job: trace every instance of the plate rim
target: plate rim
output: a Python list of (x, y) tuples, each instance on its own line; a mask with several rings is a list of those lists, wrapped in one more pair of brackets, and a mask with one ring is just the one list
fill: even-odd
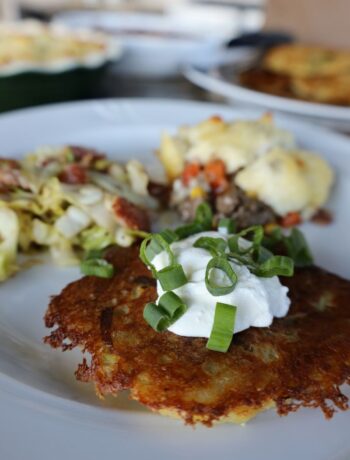
[[(345, 121), (350, 121), (350, 107), (343, 107), (330, 104), (324, 104), (313, 102), (298, 100), (270, 94), (244, 87), (234, 82), (227, 81), (219, 75), (220, 67), (224, 64), (226, 65), (230, 63), (225, 55), (214, 63), (207, 65), (203, 65), (194, 62), (186, 64), (183, 69), (183, 73), (186, 78), (194, 84), (202, 88), (230, 99), (234, 99), (238, 102), (253, 104), (256, 106), (279, 110), (292, 115), (298, 115), (311, 116), (320, 120)], [(218, 75), (211, 75), (210, 72), (217, 72)], [(242, 52), (241, 47), (236, 50)], [(234, 56), (231, 50), (229, 55)]]
[[(207, 102), (202, 102), (189, 100), (126, 98), (117, 99), (112, 97), (111, 99), (102, 99), (45, 105), (39, 107), (22, 109), (5, 113), (0, 115), (0, 129), (1, 131), (3, 121), (10, 118), (15, 122), (17, 117), (29, 116), (34, 113), (45, 113), (45, 111), (54, 111), (57, 109), (84, 107), (86, 110), (89, 105), (93, 108), (96, 103), (106, 105), (111, 103), (119, 105), (127, 103), (136, 106), (137, 104), (171, 106), (171, 105), (184, 106), (191, 105), (197, 107), (218, 108), (224, 111), (230, 112), (234, 115), (240, 113), (259, 113), (261, 109), (244, 109), (237, 107), (232, 107), (222, 104)], [(81, 402), (68, 399), (45, 391), (26, 384), (0, 371), (0, 386), (5, 385), (11, 385), (11, 383), (16, 382), (13, 386), (14, 397), (16, 397), (16, 387), (20, 387), (19, 391), (28, 393), (28, 400), (32, 391), (36, 394), (36, 400), (41, 400), (41, 405), (50, 405), (50, 407), (57, 410), (74, 404), (74, 418), (84, 413), (91, 411), (95, 413), (106, 413), (105, 408), (94, 406)], [(327, 128), (318, 126), (308, 122), (307, 123), (301, 122), (290, 116), (286, 115), (278, 115), (279, 118), (289, 120), (296, 124), (303, 125), (310, 129), (315, 129), (326, 133), (330, 136), (346, 142), (350, 147), (350, 138), (341, 134), (335, 132)], [(128, 411), (127, 415), (133, 420), (140, 417), (138, 412), (132, 413)], [(115, 416), (116, 424), (122, 423)], [(151, 413), (141, 415), (152, 415)], [(97, 421), (95, 424), (101, 425)], [(69, 418), (73, 417), (72, 413)]]

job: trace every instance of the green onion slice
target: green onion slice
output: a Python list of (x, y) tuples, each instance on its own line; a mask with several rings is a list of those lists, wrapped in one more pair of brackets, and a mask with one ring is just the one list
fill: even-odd
[(114, 274), (114, 269), (113, 265), (109, 263), (105, 260), (96, 258), (91, 258), (82, 261), (80, 265), (81, 272), (86, 275), (95, 276), (103, 278), (111, 278)]
[(84, 260), (98, 259), (102, 259), (103, 258), (104, 250), (102, 249), (95, 249), (87, 252), (84, 256)]
[[(158, 239), (157, 234), (153, 235), (151, 241), (146, 250), (146, 253), (149, 260), (153, 260), (154, 257), (161, 252), (166, 249), (166, 246), (179, 239), (176, 233), (169, 229), (166, 229), (158, 234), (158, 236), (162, 238), (160, 241), (159, 237)], [(164, 243), (166, 241), (167, 245)]]
[(199, 204), (196, 210), (195, 218), (194, 222), (201, 225), (203, 230), (210, 230), (212, 229), (212, 225), (213, 215), (210, 205), (208, 203), (204, 202), (204, 203)]
[(250, 250), (258, 248), (261, 244), (264, 236), (264, 230), (262, 226), (260, 225), (256, 225), (247, 228), (238, 233), (237, 236), (240, 237), (246, 238), (250, 241), (252, 242), (252, 246), (249, 248), (245, 250), (240, 250), (240, 252), (249, 252)]
[(296, 266), (302, 267), (312, 265), (313, 263), (313, 257), (305, 238), (301, 231), (297, 228), (293, 228), (289, 236), (282, 239), (287, 250), (287, 254), (294, 260)]
[(188, 224), (178, 227), (175, 232), (179, 239), (183, 239), (194, 234), (213, 229), (212, 228), (212, 224), (213, 216), (212, 211), (210, 207), (207, 203), (201, 203), (197, 208), (195, 218), (193, 223)]
[(267, 260), (258, 267), (254, 272), (257, 276), (262, 277), (285, 276), (289, 277), (294, 275), (294, 264), (292, 259), (288, 257), (284, 256), (273, 256)]
[(259, 247), (256, 251), (256, 255), (255, 259), (257, 264), (261, 264), (265, 262), (273, 256), (273, 253), (267, 249), (263, 246), (259, 246)]
[(218, 302), (216, 305), (213, 325), (209, 339), (206, 345), (207, 348), (214, 351), (223, 352), (227, 352), (233, 338), (235, 321), (236, 317), (237, 307), (232, 305), (227, 304)]
[(221, 218), (218, 223), (218, 231), (221, 233), (226, 234), (230, 234), (235, 233), (236, 229), (236, 224), (234, 220), (229, 218)]
[(193, 223), (184, 225), (179, 227), (175, 230), (175, 232), (179, 239), (184, 239), (190, 236), (203, 231), (203, 228), (201, 224), (194, 222)]
[(155, 276), (159, 281), (163, 290), (166, 291), (171, 291), (178, 288), (182, 286), (188, 282), (188, 280), (181, 264), (174, 264), (166, 267), (158, 271)]
[(164, 310), (159, 306), (153, 303), (148, 303), (145, 307), (143, 312), (143, 316), (145, 320), (152, 328), (158, 332), (162, 332), (167, 329), (170, 325), (170, 321), (168, 316)]
[(201, 237), (195, 241), (193, 245), (195, 247), (204, 249), (210, 252), (213, 256), (217, 256), (225, 254), (225, 251), (227, 247), (227, 243), (224, 239), (220, 238), (208, 237)]
[(284, 235), (280, 227), (276, 227), (271, 234), (265, 237), (264, 244), (273, 250), (278, 249), (284, 246), (287, 256), (292, 258), (296, 266), (301, 267), (308, 266), (312, 265), (314, 261), (312, 254), (305, 238), (302, 232), (298, 228), (293, 228), (288, 236)]
[(187, 311), (187, 307), (180, 297), (173, 292), (170, 291), (165, 293), (161, 296), (159, 300), (159, 304), (167, 313), (171, 320), (171, 324), (176, 321)]
[(238, 235), (233, 235), (229, 237), (228, 242), (228, 246), (231, 253), (239, 253), (240, 250), (238, 240), (239, 242), (239, 238)]
[[(220, 296), (228, 294), (233, 291), (237, 282), (237, 276), (233, 269), (231, 265), (226, 258), (218, 256), (211, 259), (208, 263), (206, 268), (205, 279), (205, 283), (208, 291), (214, 296)], [(219, 270), (223, 272), (229, 280), (229, 284), (223, 285), (219, 284), (215, 282), (211, 279), (211, 274), (212, 270)]]
[(164, 237), (160, 234), (154, 234), (144, 240), (143, 241), (140, 248), (140, 258), (146, 265), (150, 267), (153, 273), (156, 273), (156, 270), (154, 266), (151, 261), (152, 261), (156, 254), (157, 254), (165, 250), (168, 255), (169, 259), (169, 267), (175, 263), (175, 258), (169, 244)]
[(172, 324), (176, 321), (187, 311), (187, 307), (181, 299), (175, 293), (171, 292), (167, 292), (161, 296), (159, 300), (159, 306), (153, 303), (149, 303), (145, 306), (143, 314), (144, 318), (149, 325), (158, 332), (161, 332), (165, 330)]

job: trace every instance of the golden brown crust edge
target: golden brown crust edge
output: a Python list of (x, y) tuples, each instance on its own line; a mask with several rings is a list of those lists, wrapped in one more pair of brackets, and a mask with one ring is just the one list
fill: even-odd
[(183, 338), (170, 333), (156, 333), (143, 321), (142, 313), (144, 304), (156, 298), (154, 283), (148, 271), (138, 259), (138, 248), (113, 250), (109, 257), (116, 267), (117, 273), (114, 279), (108, 280), (87, 277), (68, 286), (50, 304), (45, 319), (47, 327), (58, 327), (44, 340), (52, 346), (66, 350), (78, 346), (92, 355), (90, 365), (85, 358), (76, 373), (78, 379), (95, 383), (97, 393), (101, 396), (110, 393), (115, 394), (124, 389), (130, 389), (132, 397), (156, 412), (179, 417), (189, 424), (202, 423), (209, 426), (216, 421), (231, 421), (243, 423), (261, 411), (276, 405), (279, 414), (284, 415), (301, 407), (320, 407), (327, 417), (332, 417), (335, 407), (344, 410), (348, 408), (347, 398), (340, 392), (339, 385), (350, 382), (350, 282), (315, 268), (298, 271), (294, 278), (286, 281), (290, 288), (293, 305), (288, 317), (273, 322), (272, 328), (254, 328), (236, 335), (228, 353), (221, 354), (205, 349), (205, 339)]

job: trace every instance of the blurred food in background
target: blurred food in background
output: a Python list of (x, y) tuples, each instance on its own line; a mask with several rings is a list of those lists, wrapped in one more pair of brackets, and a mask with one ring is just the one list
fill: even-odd
[(267, 51), (258, 65), (243, 72), (240, 77), (242, 84), (253, 89), (273, 94), (300, 99), (308, 101), (347, 106), (350, 105), (350, 51), (332, 49), (319, 46), (296, 43), (278, 46)]
[(209, 54), (216, 53), (222, 44), (222, 36), (203, 32), (200, 28), (190, 27), (178, 20), (155, 15), (106, 12), (73, 12), (59, 15), (54, 19), (71, 27), (88, 27), (111, 35), (120, 39), (125, 52), (123, 58), (113, 69), (120, 75), (130, 75), (148, 78), (153, 77), (163, 78), (181, 74), (183, 64), (198, 54)]
[(155, 77), (159, 78), (179, 76), (182, 72), (184, 65), (195, 58), (216, 55), (230, 38), (248, 30), (254, 30), (262, 25), (261, 12), (257, 12), (258, 17), (254, 20), (252, 16), (245, 23), (242, 19), (246, 13), (231, 7), (219, 7), (211, 5), (198, 5), (186, 3), (171, 2), (162, 14), (134, 13), (97, 11), (75, 11), (58, 14), (54, 17), (55, 21), (62, 22), (70, 26), (89, 27), (118, 37), (121, 41), (125, 52), (121, 62), (114, 68), (119, 75), (128, 75), (149, 78)]
[(84, 30), (72, 29), (63, 26), (49, 25), (31, 20), (0, 24), (0, 111), (51, 102), (89, 97), (105, 72), (110, 62), (120, 58), (121, 50), (119, 43), (103, 34)]

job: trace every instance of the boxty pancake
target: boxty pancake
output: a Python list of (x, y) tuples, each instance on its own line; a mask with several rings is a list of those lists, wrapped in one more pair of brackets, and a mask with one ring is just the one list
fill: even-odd
[(156, 412), (183, 418), (188, 425), (200, 422), (209, 426), (218, 421), (244, 422), (263, 410), (275, 406), (282, 416), (303, 406), (321, 408), (327, 418), (331, 417), (336, 409), (347, 410), (348, 398), (340, 392), (339, 386), (350, 381), (350, 282), (316, 267), (297, 269), (294, 277), (281, 280), (289, 287), (292, 305), (286, 318), (276, 319), (270, 328), (251, 328), (235, 335), (227, 353), (220, 353), (206, 349), (206, 339), (183, 337), (170, 332), (156, 333), (143, 319), (144, 304), (157, 298), (155, 282), (145, 265), (139, 259), (137, 245), (130, 248), (112, 248), (105, 257), (116, 267), (115, 276), (109, 280), (90, 276), (70, 284), (57, 296), (52, 299), (45, 317), (46, 326), (54, 329), (44, 341), (53, 347), (68, 350), (77, 346), (91, 354), (91, 363), (85, 357), (75, 373), (79, 380), (94, 383), (99, 397), (109, 394), (117, 395), (119, 391), (129, 389), (131, 397)]

